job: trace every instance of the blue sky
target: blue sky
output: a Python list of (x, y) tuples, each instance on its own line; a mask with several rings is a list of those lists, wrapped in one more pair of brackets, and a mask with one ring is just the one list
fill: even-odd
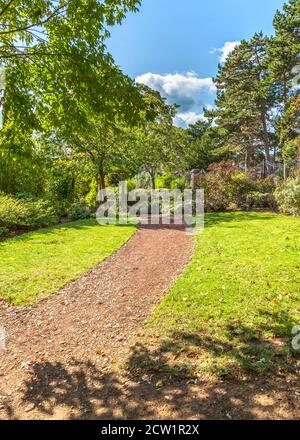
[(114, 27), (111, 32), (112, 36), (108, 43), (108, 49), (125, 73), (138, 80), (158, 90), (166, 97), (170, 103), (176, 102), (181, 105), (176, 123), (182, 126), (201, 118), (203, 106), (212, 105), (214, 100), (214, 88), (211, 79), (216, 74), (218, 63), (226, 58), (226, 54), (241, 40), (250, 38), (254, 33), (261, 30), (268, 35), (273, 33), (272, 20), (276, 10), (282, 8), (285, 0), (143, 0), (140, 12), (136, 14), (129, 14), (121, 26)]

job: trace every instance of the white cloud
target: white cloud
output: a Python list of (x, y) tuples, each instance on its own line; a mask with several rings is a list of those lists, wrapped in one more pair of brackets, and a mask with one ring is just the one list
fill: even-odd
[(136, 82), (144, 84), (152, 88), (160, 91), (165, 97), (176, 96), (186, 98), (194, 98), (195, 94), (196, 94), (203, 90), (213, 93), (216, 91), (212, 78), (199, 78), (195, 72), (188, 72), (185, 74), (163, 74), (165, 75), (150, 73), (150, 72), (139, 76), (136, 78)]
[(221, 63), (225, 63), (227, 59), (230, 54), (236, 47), (240, 45), (240, 41), (236, 41), (232, 42), (226, 42), (222, 48), (216, 48), (210, 53), (214, 53), (219, 52), (220, 54), (219, 60)]
[[(174, 119), (174, 123), (176, 126), (183, 127), (187, 127), (192, 124), (194, 124), (200, 120), (205, 121), (208, 119), (204, 116), (204, 112), (188, 111), (186, 112), (178, 112), (175, 118)], [(215, 107), (209, 104), (205, 106), (205, 110), (211, 110)]]
[(183, 127), (196, 122), (203, 117), (203, 107), (209, 107), (210, 103), (214, 100), (216, 88), (211, 77), (201, 78), (194, 72), (189, 72), (182, 74), (157, 74), (149, 72), (136, 77), (136, 82), (144, 84), (161, 93), (167, 100), (169, 104), (176, 104), (180, 106), (178, 113), (173, 122), (177, 125)]
[(188, 112), (184, 113), (178, 113), (174, 119), (174, 124), (177, 126), (182, 127), (186, 127), (192, 124), (194, 124), (200, 120), (205, 120), (204, 114), (202, 113), (191, 112)]

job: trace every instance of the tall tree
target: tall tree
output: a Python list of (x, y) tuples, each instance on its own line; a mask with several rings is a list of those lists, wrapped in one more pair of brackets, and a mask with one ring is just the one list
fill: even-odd
[(227, 133), (227, 143), (237, 154), (241, 152), (244, 156), (247, 169), (259, 155), (263, 151), (266, 160), (270, 161), (270, 150), (272, 146), (272, 134), (274, 95), (273, 83), (269, 82), (266, 58), (268, 39), (260, 33), (255, 35), (250, 41), (243, 41), (228, 58), (224, 66), (220, 66), (218, 75), (215, 81), (217, 86), (216, 110), (207, 113), (215, 117), (220, 127), (225, 129)]
[(284, 6), (282, 12), (277, 10), (274, 20), (275, 35), (270, 40), (268, 48), (268, 64), (270, 80), (274, 83), (276, 94), (275, 107), (277, 111), (277, 116), (276, 133), (279, 140), (282, 151), (284, 160), (288, 161), (296, 156), (299, 148), (299, 121), (299, 100), (298, 91), (295, 85), (300, 82), (300, 0), (289, 0)]
[(275, 35), (270, 39), (267, 50), (268, 60), (268, 65), (270, 80), (274, 83), (276, 90), (276, 103), (279, 114), (282, 115), (286, 109), (287, 103), (292, 91), (293, 85), (292, 79), (295, 75), (294, 68), (300, 64), (300, 0), (289, 0), (284, 6), (282, 11), (277, 11), (273, 23), (275, 30)]
[(0, 155), (5, 155), (12, 160), (30, 160), (34, 147), (34, 140), (37, 134), (43, 132), (50, 136), (57, 136), (61, 130), (65, 136), (67, 126), (69, 131), (83, 129), (88, 114), (104, 114), (111, 121), (121, 113), (126, 114), (127, 119), (134, 118), (141, 99), (132, 80), (122, 74), (106, 50), (105, 40), (109, 35), (109, 26), (121, 22), (128, 10), (135, 11), (140, 2), (136, 0), (69, 0), (0, 0), (0, 61), (6, 72), (6, 86), (3, 102), (3, 129), (0, 134)]

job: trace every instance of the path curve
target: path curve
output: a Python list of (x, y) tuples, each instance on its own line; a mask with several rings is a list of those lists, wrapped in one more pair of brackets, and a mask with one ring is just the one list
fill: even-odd
[[(85, 378), (83, 370), (78, 378), (78, 365), (84, 364), (87, 369), (96, 367), (103, 374), (122, 360), (134, 339), (142, 332), (143, 325), (172, 283), (179, 275), (192, 256), (194, 249), (194, 237), (186, 233), (184, 227), (170, 226), (142, 226), (129, 242), (106, 261), (78, 280), (72, 283), (55, 295), (29, 308), (22, 308), (2, 305), (0, 309), (0, 323), (6, 330), (6, 349), (0, 352), (0, 418), (69, 418), (87, 412), (92, 405), (92, 396), (79, 395), (86, 387), (79, 385), (81, 380), (93, 381), (93, 377)], [(70, 386), (71, 403), (65, 401), (60, 389)], [(47, 397), (47, 390), (54, 380), (55, 395)], [(74, 376), (77, 381), (77, 391), (73, 385)]]

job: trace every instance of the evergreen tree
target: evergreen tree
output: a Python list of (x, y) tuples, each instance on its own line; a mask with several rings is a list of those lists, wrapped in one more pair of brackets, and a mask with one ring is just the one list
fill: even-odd
[(280, 115), (285, 112), (289, 97), (292, 95), (293, 79), (295, 75), (294, 68), (300, 64), (300, 0), (289, 0), (284, 6), (282, 12), (277, 10), (273, 23), (275, 30), (275, 35), (270, 39), (267, 50), (268, 60), (268, 65), (270, 80), (274, 83), (276, 91), (276, 103)]
[(273, 84), (269, 81), (266, 55), (268, 39), (261, 33), (255, 35), (250, 41), (243, 41), (232, 53), (228, 58), (224, 66), (220, 66), (218, 75), (215, 81), (217, 86), (216, 110), (208, 113), (216, 118), (217, 124), (226, 130), (227, 143), (237, 157), (243, 156), (247, 168), (260, 158), (263, 151), (265, 159), (269, 162), (272, 145), (272, 124), (274, 123), (272, 110), (274, 105), (275, 93)]

